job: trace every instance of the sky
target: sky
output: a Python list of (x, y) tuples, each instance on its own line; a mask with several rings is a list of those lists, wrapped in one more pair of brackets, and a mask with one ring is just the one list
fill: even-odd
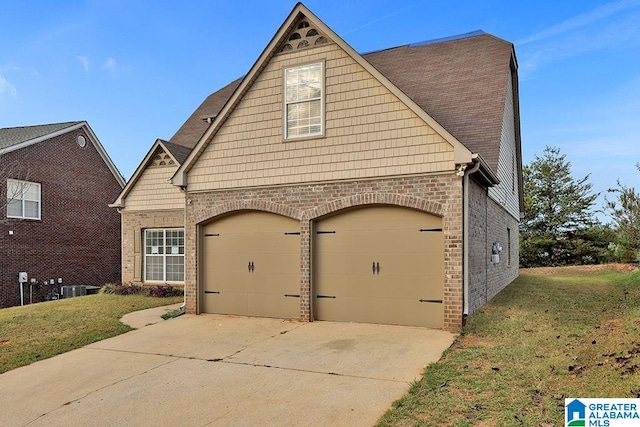
[[(248, 72), (295, 5), (295, 1), (191, 0), (172, 1), (160, 0), (0, 0), (0, 128), (86, 120), (126, 179), (130, 177), (157, 138), (169, 139), (207, 96)], [(620, 180), (623, 184), (640, 189), (640, 172), (634, 167), (640, 160), (640, 17), (640, 0), (597, 1), (409, 0), (308, 0), (303, 3), (359, 53), (481, 30), (514, 43), (518, 62), (523, 160), (527, 165), (548, 146), (557, 146), (570, 162), (576, 179), (589, 174), (594, 192), (605, 192)]]

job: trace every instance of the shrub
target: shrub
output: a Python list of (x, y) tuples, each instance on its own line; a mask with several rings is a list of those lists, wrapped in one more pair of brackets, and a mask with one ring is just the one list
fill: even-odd
[(123, 284), (121, 283), (108, 283), (102, 286), (99, 292), (105, 294), (128, 295), (137, 295), (139, 294), (159, 298), (165, 298), (179, 296), (183, 296), (183, 291), (181, 287), (175, 287), (168, 284), (150, 285), (138, 285), (132, 282)]

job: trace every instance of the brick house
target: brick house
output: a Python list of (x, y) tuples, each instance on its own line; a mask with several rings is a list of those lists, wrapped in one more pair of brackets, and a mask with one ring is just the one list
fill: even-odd
[[(41, 282), (62, 279), (63, 285), (99, 285), (120, 279), (120, 216), (107, 206), (122, 190), (125, 181), (86, 121), (60, 123), (0, 129), (0, 172), (2, 180), (2, 209), (0, 223), (0, 246), (3, 255), (0, 259), (0, 307), (20, 305), (20, 289), (18, 283), (18, 273), (24, 271), (39, 282), (33, 288), (33, 302), (43, 301), (51, 289)], [(30, 285), (23, 287), (25, 304), (30, 301)]]
[(518, 226), (523, 210), (517, 64), (513, 45), (482, 31), (360, 55), (302, 4), (297, 4), (246, 76), (210, 95), (169, 141), (157, 141), (114, 204), (122, 215), (123, 280), (184, 283), (187, 311), (315, 320), (349, 321), (424, 326), (458, 331), (464, 320), (518, 276)]

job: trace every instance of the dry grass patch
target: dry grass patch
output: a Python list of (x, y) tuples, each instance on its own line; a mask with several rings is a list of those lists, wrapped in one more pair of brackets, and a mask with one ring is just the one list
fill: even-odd
[(394, 407), (380, 421), (380, 425), (471, 426), (554, 426), (563, 424), (564, 397), (640, 397), (640, 331), (640, 272), (633, 267), (615, 265), (602, 267), (522, 270), (519, 278), (479, 312), (472, 316), (460, 336), (440, 361), (427, 367), (423, 378), (412, 386), (408, 395), (394, 403)]

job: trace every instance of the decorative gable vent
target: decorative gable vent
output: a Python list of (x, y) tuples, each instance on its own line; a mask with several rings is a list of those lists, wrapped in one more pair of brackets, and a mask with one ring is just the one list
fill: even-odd
[(163, 150), (159, 148), (154, 156), (150, 166), (152, 167), (165, 166), (170, 166), (175, 165), (175, 163), (169, 154), (167, 153)]
[(327, 37), (321, 33), (315, 28), (312, 27), (306, 18), (302, 18), (294, 26), (292, 30), (285, 39), (284, 43), (279, 50), (280, 53), (288, 52), (315, 46), (322, 45), (328, 43)]

